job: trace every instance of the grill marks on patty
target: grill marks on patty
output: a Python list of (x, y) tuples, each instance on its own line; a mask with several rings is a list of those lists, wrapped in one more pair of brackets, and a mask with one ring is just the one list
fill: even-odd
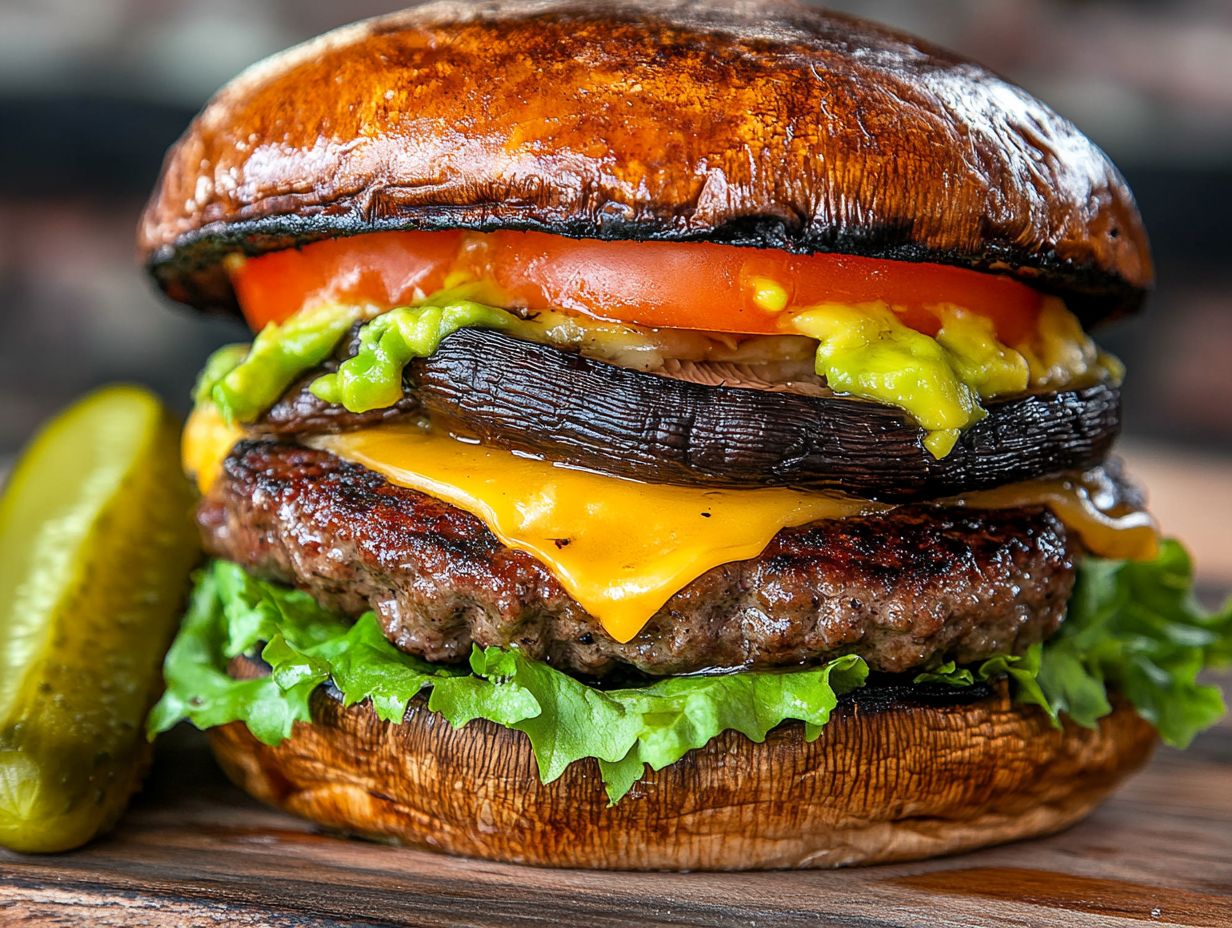
[(1057, 629), (1073, 586), (1075, 545), (1060, 522), (1044, 507), (981, 511), (913, 504), (878, 515), (824, 521), (780, 532), (758, 558), (714, 567), (674, 595), (631, 642), (619, 644), (564, 590), (548, 569), (528, 554), (505, 548), (477, 517), (324, 452), (270, 441), (243, 441), (235, 447), (197, 516), (208, 552), (242, 564), (259, 575), (303, 588), (326, 606), (353, 616), (373, 608), (388, 636), (400, 649), (437, 661), (463, 660), (473, 644), (510, 646), (571, 672), (598, 677), (624, 665), (651, 674), (675, 674), (707, 669), (787, 666), (855, 652), (875, 670), (900, 673), (953, 659), (967, 663), (998, 652), (1020, 652)]

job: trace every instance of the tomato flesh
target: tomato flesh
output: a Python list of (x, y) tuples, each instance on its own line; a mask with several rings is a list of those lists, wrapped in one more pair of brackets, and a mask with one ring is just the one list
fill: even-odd
[(244, 316), (255, 331), (272, 322), (281, 322), (310, 302), (328, 301), (366, 305), (387, 309), (413, 302), (417, 290), (427, 294), (440, 288), (461, 247), (461, 231), (435, 232), (384, 232), (322, 241), (299, 248), (275, 252), (245, 261), (231, 276)]
[(664, 328), (679, 328), (742, 334), (780, 333), (780, 314), (760, 307), (754, 297), (758, 282), (770, 281), (785, 292), (787, 307), (805, 307), (825, 302), (852, 304), (883, 301), (899, 309), (904, 323), (932, 336), (939, 326), (931, 307), (950, 303), (990, 318), (1002, 342), (1018, 344), (1035, 328), (1041, 301), (1039, 292), (1010, 278), (947, 266), (834, 254), (795, 255), (786, 252), (715, 244), (580, 240), (542, 233), (501, 231), (487, 234), (441, 231), (372, 233), (317, 243), (245, 261), (232, 275), (245, 315), (254, 329), (285, 318), (311, 300), (358, 301), (384, 310), (413, 301), (417, 292), (430, 293), (454, 273), (493, 282), (517, 305), (535, 309), (561, 309), (600, 319)]

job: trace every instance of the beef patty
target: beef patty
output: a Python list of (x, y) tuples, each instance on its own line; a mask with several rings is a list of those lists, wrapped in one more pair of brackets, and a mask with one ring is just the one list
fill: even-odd
[(566, 592), (548, 569), (528, 554), (507, 548), (475, 516), (322, 451), (269, 441), (241, 441), (198, 511), (206, 550), (262, 576), (302, 588), (326, 606), (354, 616), (372, 608), (395, 646), (434, 661), (462, 661), (474, 644), (519, 647), (524, 653), (575, 673), (598, 677), (623, 664), (651, 674), (677, 674), (705, 669), (788, 666), (856, 652), (876, 670), (899, 673), (953, 659), (965, 663), (999, 652), (1019, 652), (1056, 630), (1073, 587), (1075, 543), (1052, 513), (1042, 507), (990, 510), (911, 505), (874, 515), (828, 520), (781, 531), (758, 558), (716, 566), (675, 594), (631, 642), (618, 643)]

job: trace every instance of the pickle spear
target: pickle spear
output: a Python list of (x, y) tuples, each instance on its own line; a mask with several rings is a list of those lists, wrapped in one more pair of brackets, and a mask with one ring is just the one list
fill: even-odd
[(150, 749), (143, 735), (143, 720), (161, 685), (160, 662), (177, 622), (191, 569), (200, 555), (191, 519), (192, 492), (179, 467), (176, 424), (156, 397), (139, 387), (117, 386), (95, 392), (59, 415), (38, 434), (18, 461), (0, 500), (0, 845), (22, 852), (55, 852), (77, 847), (114, 824), (143, 775)]

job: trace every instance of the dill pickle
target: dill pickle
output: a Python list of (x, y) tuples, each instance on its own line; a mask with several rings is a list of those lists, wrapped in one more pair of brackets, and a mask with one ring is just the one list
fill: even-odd
[(191, 520), (192, 491), (179, 469), (177, 426), (155, 396), (137, 387), (115, 386), (93, 393), (48, 423), (20, 458), (0, 500), (0, 846), (24, 852), (56, 852), (79, 846), (113, 825), (140, 781), (150, 753), (142, 731), (144, 718), (161, 685), (160, 661), (176, 625), (190, 572), (200, 553)]

